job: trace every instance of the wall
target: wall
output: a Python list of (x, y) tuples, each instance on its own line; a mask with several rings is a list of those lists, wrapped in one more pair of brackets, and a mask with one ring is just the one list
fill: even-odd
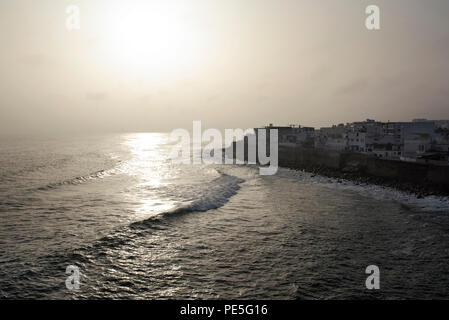
[(324, 149), (279, 147), (279, 166), (302, 169), (322, 167), (338, 170), (344, 172), (356, 172), (362, 175), (377, 177), (381, 177), (389, 180), (393, 180), (399, 182), (407, 182), (417, 184), (431, 184), (445, 191), (449, 191), (449, 166), (441, 166), (429, 164), (407, 162), (382, 159), (363, 154), (344, 151), (328, 150)]

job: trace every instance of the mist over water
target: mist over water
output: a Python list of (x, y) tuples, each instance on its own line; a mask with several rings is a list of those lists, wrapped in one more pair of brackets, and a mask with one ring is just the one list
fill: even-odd
[[(392, 190), (368, 185), (356, 186), (348, 182), (343, 183), (297, 171), (282, 169), (274, 176), (259, 176), (257, 167), (229, 165), (174, 165), (168, 158), (171, 146), (168, 134), (141, 133), (133, 134), (22, 139), (16, 138), (0, 138), (0, 298), (134, 298), (200, 298), (285, 299), (376, 298), (444, 298), (449, 294), (449, 207), (447, 198), (430, 198), (420, 199)], [(381, 273), (381, 291), (368, 291), (365, 287), (365, 267), (374, 264), (380, 267)], [(81, 282), (79, 290), (69, 291), (65, 285), (67, 265), (75, 265), (80, 268)]]

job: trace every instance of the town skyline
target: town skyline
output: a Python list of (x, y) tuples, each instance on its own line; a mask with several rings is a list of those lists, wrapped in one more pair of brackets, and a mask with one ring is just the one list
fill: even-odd
[(278, 134), (279, 147), (284, 146), (298, 148), (302, 147), (361, 153), (380, 158), (414, 162), (431, 163), (445, 165), (449, 165), (449, 120), (439, 120), (413, 119), (412, 121), (384, 122), (371, 119), (360, 121), (343, 123), (326, 127), (317, 128), (298, 125), (278, 126), (271, 124), (262, 128), (255, 128), (256, 134), (261, 131), (277, 130)]

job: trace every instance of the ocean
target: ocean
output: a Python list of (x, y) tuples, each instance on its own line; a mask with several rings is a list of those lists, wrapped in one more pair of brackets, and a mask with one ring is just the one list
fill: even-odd
[[(420, 198), (385, 187), (355, 184), (282, 168), (274, 176), (261, 176), (257, 166), (202, 164), (173, 164), (168, 157), (172, 146), (167, 133), (131, 133), (103, 135), (63, 137), (0, 137), (0, 299), (339, 299), (426, 299), (449, 297), (449, 199), (433, 197)], [(367, 290), (365, 268), (374, 264), (380, 269), (380, 290)], [(79, 267), (80, 289), (69, 290), (66, 286), (67, 266)]]

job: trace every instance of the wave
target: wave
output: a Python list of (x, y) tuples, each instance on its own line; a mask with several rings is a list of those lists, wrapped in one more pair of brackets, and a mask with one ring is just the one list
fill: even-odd
[(53, 169), (56, 168), (61, 168), (72, 160), (73, 156), (69, 156), (71, 157), (66, 157), (58, 159), (50, 159), (45, 162), (38, 164), (34, 164), (30, 166), (18, 169), (13, 168), (9, 170), (0, 173), (0, 179), (11, 179), (12, 182), (19, 176), (23, 176), (31, 173), (43, 171), (49, 168)]
[(321, 185), (341, 190), (351, 191), (380, 200), (389, 200), (398, 202), (410, 209), (415, 209), (420, 211), (439, 212), (449, 211), (449, 197), (439, 196), (430, 196), (419, 198), (416, 195), (388, 187), (371, 184), (361, 183), (355, 183), (349, 180), (327, 177), (304, 171), (283, 168), (279, 168), (277, 175), (282, 178), (294, 179), (299, 181)]
[(169, 217), (176, 217), (182, 214), (197, 212), (204, 212), (219, 208), (226, 204), (232, 196), (236, 194), (240, 188), (241, 183), (246, 182), (243, 179), (217, 171), (221, 176), (203, 185), (202, 191), (199, 192), (197, 200), (191, 201), (191, 202), (176, 208), (172, 210), (160, 212), (145, 220), (132, 223), (130, 227), (135, 228), (151, 226), (155, 221)]
[(54, 183), (49, 184), (45, 186), (37, 188), (36, 190), (41, 191), (45, 191), (54, 189), (67, 185), (77, 185), (93, 180), (98, 179), (102, 179), (106, 177), (111, 176), (115, 174), (115, 169), (111, 169), (107, 170), (103, 169), (83, 176), (79, 176), (69, 179)]
[[(54, 272), (52, 268), (60, 267), (62, 265), (74, 264), (85, 268), (87, 264), (94, 263), (101, 263), (102, 259), (107, 257), (110, 251), (125, 246), (129, 245), (138, 238), (141, 238), (156, 230), (162, 230), (169, 228), (174, 219), (188, 213), (201, 212), (216, 209), (226, 204), (233, 195), (237, 194), (241, 184), (246, 180), (219, 172), (221, 176), (204, 184), (204, 192), (194, 201), (184, 206), (171, 210), (161, 212), (147, 219), (119, 227), (113, 230), (106, 235), (95, 240), (89, 244), (69, 251), (64, 253), (51, 253), (38, 258), (43, 262), (39, 265), (46, 266), (42, 272), (53, 278)], [(55, 291), (60, 290), (55, 287)]]

